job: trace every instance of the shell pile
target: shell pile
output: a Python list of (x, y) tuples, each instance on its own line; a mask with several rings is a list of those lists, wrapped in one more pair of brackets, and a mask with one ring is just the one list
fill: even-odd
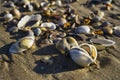
[[(90, 66), (90, 64), (95, 63), (95, 62), (97, 58), (97, 51), (96, 47), (90, 44), (88, 44), (88, 42), (94, 44), (103, 46), (108, 45), (106, 46), (111, 46), (115, 44), (115, 42), (111, 40), (105, 38), (104, 36), (116, 35), (120, 35), (120, 26), (113, 28), (112, 23), (108, 22), (104, 18), (105, 14), (104, 12), (100, 10), (94, 11), (90, 14), (85, 17), (82, 16), (78, 14), (77, 10), (70, 5), (70, 3), (75, 2), (80, 0), (13, 0), (9, 3), (5, 3), (5, 5), (9, 6), (13, 9), (7, 11), (3, 13), (4, 15), (3, 17), (4, 23), (8, 24), (9, 28), (7, 26), (8, 31), (13, 32), (13, 34), (16, 34), (22, 31), (23, 32), (19, 34), (23, 36), (25, 31), (28, 34), (18, 40), (13, 44), (11, 46), (9, 50), (10, 53), (20, 53), (25, 51), (31, 48), (35, 42), (38, 46), (38, 47), (43, 44), (42, 42), (46, 43), (55, 44), (56, 49), (62, 54), (68, 55), (69, 54), (74, 62), (83, 67)], [(98, 3), (104, 3), (109, 11), (111, 7), (111, 5), (110, 7), (112, 1), (110, 0), (106, 1), (102, 0), (103, 1)], [(84, 44), (82, 41), (85, 39), (80, 39), (86, 37)], [(93, 4), (94, 2), (95, 1), (100, 1), (98, 0), (91, 0)], [(78, 44), (79, 40), (83, 44)], [(96, 37), (96, 36), (100, 36), (101, 37)], [(85, 36), (80, 36), (83, 35)], [(39, 43), (36, 42), (41, 42)]]

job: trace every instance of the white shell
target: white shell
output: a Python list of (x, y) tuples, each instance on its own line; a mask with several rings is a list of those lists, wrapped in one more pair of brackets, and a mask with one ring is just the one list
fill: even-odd
[(56, 25), (54, 23), (50, 22), (44, 22), (46, 23), (42, 23), (40, 27), (42, 27), (53, 30), (56, 29)]
[(94, 62), (92, 58), (91, 58), (87, 52), (88, 51), (86, 51), (82, 48), (74, 48), (70, 50), (70, 55), (73, 61), (79, 65), (83, 67), (87, 67), (88, 66), (92, 63)]
[(100, 11), (99, 11), (97, 15), (96, 15), (94, 19), (98, 21), (100, 21), (104, 16), (105, 15), (104, 12)]
[(7, 21), (11, 21), (13, 19), (13, 15), (11, 14), (6, 14), (3, 18)]
[(80, 26), (76, 28), (75, 33), (82, 34), (89, 34), (90, 33), (90, 29), (89, 26), (85, 25), (81, 26)]
[(67, 20), (65, 18), (61, 18), (58, 22), (58, 25), (61, 26), (65, 24), (66, 22), (67, 24)]
[(56, 0), (56, 5), (58, 6), (62, 6), (62, 4), (61, 0)]
[(108, 39), (91, 39), (90, 41), (93, 43), (102, 44), (100, 45), (107, 46), (111, 46), (115, 44), (116, 42), (113, 41)]
[(40, 14), (35, 14), (37, 15), (30, 15), (32, 16), (27, 15), (22, 18), (21, 19), (18, 23), (18, 25), (17, 23), (18, 29), (23, 29), (28, 22), (31, 21), (36, 21), (36, 23), (30, 27), (34, 27), (36, 26), (34, 25), (39, 26), (41, 18), (42, 18)]
[(113, 29), (114, 34), (120, 37), (120, 26), (118, 26), (114, 27), (114, 31)]

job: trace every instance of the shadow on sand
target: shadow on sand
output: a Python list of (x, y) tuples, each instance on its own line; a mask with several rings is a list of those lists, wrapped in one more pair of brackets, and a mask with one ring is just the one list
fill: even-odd
[(39, 56), (43, 55), (47, 55), (58, 54), (57, 56), (52, 56), (51, 59), (53, 60), (53, 64), (46, 64), (42, 62), (41, 61), (41, 60), (36, 61), (35, 64), (37, 64), (35, 68), (32, 70), (39, 74), (52, 74), (68, 71), (72, 71), (77, 69), (81, 69), (83, 67), (81, 67), (75, 63), (74, 63), (70, 57), (67, 57), (63, 55), (61, 55), (59, 51), (57, 51), (54, 45), (50, 45), (45, 47), (44, 47), (34, 52), (33, 55), (38, 55), (36, 56), (40, 55)]

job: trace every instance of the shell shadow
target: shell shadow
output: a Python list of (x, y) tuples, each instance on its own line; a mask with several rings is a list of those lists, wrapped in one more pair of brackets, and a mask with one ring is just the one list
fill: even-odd
[[(9, 53), (9, 50), (10, 46), (15, 42), (11, 42), (11, 43), (6, 45), (2, 47), (0, 47), (0, 55), (4, 54), (10, 59), (8, 60), (2, 59), (5, 61), (9, 62), (13, 61), (12, 56), (13, 55)], [(3, 41), (3, 43), (4, 43), (4, 42)]]
[[(59, 51), (55, 48), (55, 45), (49, 45), (47, 46), (46, 46), (42, 48), (41, 48), (33, 53), (33, 55), (37, 55), (38, 57), (38, 55), (51, 56), (50, 60), (53, 60), (53, 63), (51, 64), (44, 63), (40, 60), (36, 61), (35, 64), (38, 64), (34, 67), (33, 71), (39, 74), (52, 74), (68, 71), (72, 71), (77, 69), (81, 69), (82, 67), (78, 65), (74, 62), (72, 60), (70, 57), (70, 56), (61, 55)], [(54, 56), (55, 53), (56, 56)]]
[(58, 56), (52, 57), (53, 61), (53, 64), (46, 64), (40, 61), (41, 60), (34, 62), (38, 65), (32, 70), (39, 74), (54, 74), (68, 71), (72, 71), (77, 69), (81, 69), (83, 68), (73, 62), (71, 59), (66, 57), (67, 56), (60, 55)]
[(54, 45), (49, 45), (44, 47), (43, 47), (34, 52), (33, 51), (33, 55), (49, 55), (59, 53), (56, 49)]
[(110, 64), (111, 64), (111, 60), (107, 57), (102, 57), (100, 60), (100, 64), (101, 68), (103, 68)]

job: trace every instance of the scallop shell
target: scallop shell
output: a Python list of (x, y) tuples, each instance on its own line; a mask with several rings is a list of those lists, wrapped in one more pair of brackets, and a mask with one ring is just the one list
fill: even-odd
[(114, 31), (113, 31), (115, 35), (119, 36), (120, 38), (120, 26), (116, 26), (115, 28), (114, 26)]
[(7, 14), (4, 16), (3, 17), (5, 21), (11, 21), (13, 19), (13, 15), (8, 13), (9, 14)]
[(32, 27), (36, 27), (39, 26), (41, 18), (42, 18), (40, 14), (35, 14), (37, 15), (30, 15), (32, 16), (27, 15), (22, 18), (21, 19), (18, 23), (18, 25), (17, 23), (18, 29), (22, 29), (27, 25), (28, 27), (27, 23), (31, 21), (35, 21), (34, 24), (28, 26)]
[(40, 27), (42, 28), (46, 28), (52, 30), (56, 29), (56, 25), (54, 23), (50, 22), (44, 22), (46, 23), (42, 23)]
[(74, 48), (70, 50), (70, 55), (73, 61), (77, 64), (83, 67), (88, 67), (91, 63), (95, 62), (94, 61), (90, 55), (89, 57), (89, 53), (85, 50), (82, 48)]
[(83, 26), (80, 26), (75, 29), (75, 33), (80, 34), (89, 34), (90, 33), (90, 29), (89, 26), (85, 25), (81, 25)]
[(104, 46), (111, 46), (115, 44), (116, 42), (113, 41), (108, 39), (91, 39), (90, 41), (93, 43), (100, 44)]

